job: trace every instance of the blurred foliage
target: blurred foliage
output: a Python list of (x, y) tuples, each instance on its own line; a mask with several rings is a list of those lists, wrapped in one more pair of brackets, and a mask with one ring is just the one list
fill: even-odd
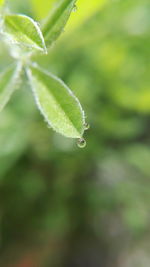
[[(32, 101), (32, 96), (28, 91), (28, 84), (22, 84), (22, 89), (15, 94), (10, 104), (0, 115), (0, 217), (1, 255), (0, 266), (23, 266), (30, 267), (34, 266), (71, 267), (77, 266), (104, 267), (128, 267), (141, 266), (149, 267), (150, 263), (150, 233), (149, 229), (150, 225), (149, 213), (150, 207), (150, 135), (149, 131), (150, 115), (150, 55), (149, 51), (150, 37), (150, 0), (113, 0), (101, 5), (100, 1), (78, 1), (82, 8), (73, 14), (68, 30), (58, 42), (50, 51), (49, 56), (40, 56), (36, 59), (45, 67), (61, 77), (73, 90), (82, 103), (91, 126), (90, 130), (86, 133), (87, 147), (81, 151), (72, 140), (68, 140), (53, 133), (50, 129), (46, 128)], [(40, 7), (43, 1), (22, 2), (12, 1), (11, 5), (14, 11), (26, 12), (38, 18), (47, 12), (50, 1), (45, 1), (44, 6)], [(11, 62), (5, 50), (0, 48), (0, 66), (1, 70)]]

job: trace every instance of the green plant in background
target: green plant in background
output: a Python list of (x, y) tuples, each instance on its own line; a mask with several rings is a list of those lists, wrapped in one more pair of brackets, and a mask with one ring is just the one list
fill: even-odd
[(18, 86), (22, 78), (22, 73), (24, 71), (29, 82), (38, 108), (42, 114), (49, 127), (52, 127), (57, 132), (69, 138), (79, 138), (77, 143), (79, 147), (83, 147), (87, 144), (83, 137), (84, 131), (89, 127), (85, 122), (84, 112), (79, 102), (70, 89), (66, 86), (62, 80), (38, 66), (38, 64), (33, 61), (33, 56), (37, 53), (47, 54), (48, 47), (51, 47), (63, 31), (71, 12), (75, 9), (76, 0), (61, 0), (50, 13), (50, 14), (41, 25), (41, 30), (39, 24), (29, 17), (21, 14), (12, 14), (7, 11), (2, 0), (0, 3), (1, 5), (1, 38), (3, 42), (7, 44), (11, 55), (15, 62), (0, 75), (0, 111), (3, 109)]
[[(33, 60), (43, 68), (57, 75), (69, 85), (80, 100), (88, 116), (89, 121), (94, 130), (87, 132), (88, 146), (80, 151), (74, 144), (74, 139), (67, 139), (46, 127), (44, 122), (35, 107), (34, 100), (23, 75), (22, 89), (13, 94), (10, 103), (0, 114), (0, 243), (1, 247), (0, 256), (0, 266), (11, 266), (68, 267), (72, 266), (107, 267), (137, 267), (137, 263), (141, 267), (150, 265), (150, 222), (149, 218), (150, 202), (150, 166), (149, 162), (150, 154), (150, 77), (149, 73), (150, 65), (149, 45), (150, 41), (150, 0), (127, 0), (109, 1), (102, 7), (103, 0), (78, 0), (78, 12), (72, 14), (65, 33), (48, 55), (43, 51), (35, 49)], [(46, 16), (51, 7), (51, 3), (58, 0), (8, 0), (12, 13), (26, 14), (37, 22)], [(9, 54), (5, 43), (0, 42), (0, 71), (15, 60)], [(98, 1), (101, 6), (93, 11)], [(9, 70), (8, 76), (15, 69)]]

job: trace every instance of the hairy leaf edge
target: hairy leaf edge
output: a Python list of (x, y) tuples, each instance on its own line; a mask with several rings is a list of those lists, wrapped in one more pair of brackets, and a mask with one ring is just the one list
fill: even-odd
[[(51, 28), (56, 25), (57, 21), (55, 17), (55, 10), (56, 12), (58, 7), (59, 9), (62, 4), (63, 7), (63, 2), (59, 1), (59, 3), (55, 6), (54, 6), (45, 20), (44, 19), (41, 27), (41, 29), (43, 33), (44, 39), (45, 37), (45, 43), (47, 40), (47, 35), (49, 35), (48, 22), (51, 17), (54, 21), (54, 24), (49, 26), (51, 27)], [(69, 12), (65, 22), (64, 27), (65, 27), (71, 15), (71, 12), (77, 1), (78, 0), (74, 0), (73, 2), (72, 0), (72, 4), (70, 0), (70, 3), (66, 3), (66, 5), (64, 5), (62, 13), (64, 13), (66, 8), (67, 8), (67, 5), (70, 5), (70, 12)], [(61, 14), (60, 13), (58, 18), (59, 20), (62, 15), (63, 14)], [(61, 31), (58, 37), (57, 38), (61, 35), (62, 31)], [(53, 45), (52, 44), (48, 45), (49, 46)], [(55, 40), (54, 41), (55, 43)]]
[[(83, 128), (81, 134), (76, 135), (76, 137), (69, 137), (71, 138), (82, 138), (82, 137), (84, 133), (85, 127), (84, 129), (85, 121), (85, 114), (83, 109), (78, 99), (67, 85), (59, 78), (50, 72), (47, 72), (49, 71), (43, 69), (38, 66), (35, 67), (39, 69), (39, 70), (45, 73), (45, 74), (50, 76), (57, 81), (63, 85), (71, 96), (75, 99), (78, 106), (81, 112), (82, 116), (82, 120)], [(58, 132), (58, 130), (54, 128), (51, 124), (51, 123), (48, 118), (40, 104), (40, 103), (34, 88), (32, 85), (31, 78), (32, 80), (32, 70), (31, 72), (30, 67), (29, 67), (25, 69), (29, 80), (31, 89), (33, 93), (34, 98), (37, 106), (39, 110), (43, 116), (45, 120), (48, 124), (48, 126), (52, 128), (54, 130), (60, 134), (64, 136), (63, 134)], [(70, 122), (73, 126), (75, 128), (74, 124), (73, 124), (70, 119)], [(66, 136), (68, 137), (70, 136)]]
[[(36, 29), (38, 34), (39, 34), (40, 38), (41, 38), (42, 44), (43, 47), (38, 46), (35, 42), (35, 46), (34, 44), (35, 48), (41, 51), (44, 51), (45, 54), (47, 54), (47, 48), (46, 46), (44, 37), (42, 31), (39, 26), (38, 22), (35, 21), (35, 20), (28, 16), (23, 14), (7, 14), (9, 15), (5, 15), (3, 24), (5, 24), (5, 18), (11, 16), (17, 16), (21, 17), (26, 18), (31, 21), (33, 25), (34, 25)], [(9, 36), (11, 34), (9, 33), (8, 33)], [(7, 32), (5, 33), (7, 36)], [(19, 42), (16, 43), (19, 44)]]

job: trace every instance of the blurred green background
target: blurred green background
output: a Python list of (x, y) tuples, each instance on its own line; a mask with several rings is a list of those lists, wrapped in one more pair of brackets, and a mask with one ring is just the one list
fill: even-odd
[[(71, 17), (65, 31), (54, 47), (52, 47), (48, 56), (39, 55), (36, 59), (42, 66), (60, 76), (74, 92), (81, 102), (91, 126), (85, 135), (87, 143), (86, 149), (79, 149), (75, 141), (61, 137), (48, 128), (37, 110), (30, 92), (28, 83), (24, 81), (21, 85), (21, 90), (17, 91), (6, 108), (0, 115), (0, 267), (132, 267), (150, 267), (150, 261), (150, 49), (150, 0), (144, 0), (78, 0), (78, 9)], [(20, 12), (31, 16), (38, 21), (45, 17), (55, 1), (41, 0), (9, 0), (9, 5), (14, 12)], [(0, 70), (4, 69), (11, 61), (6, 47), (1, 43), (0, 48)]]

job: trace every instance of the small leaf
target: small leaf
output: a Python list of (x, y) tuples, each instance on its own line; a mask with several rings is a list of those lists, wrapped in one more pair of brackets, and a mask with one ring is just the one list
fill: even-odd
[(37, 105), (39, 109), (50, 126), (57, 132), (67, 137), (74, 138), (81, 138), (83, 134), (84, 130), (84, 126), (85, 122), (84, 113), (78, 100), (73, 94), (69, 88), (59, 79), (53, 75), (42, 70), (32, 65), (27, 71), (27, 72), (31, 85)]
[(2, 73), (1, 72), (0, 79), (0, 111), (2, 111), (2, 110), (5, 106), (9, 100), (14, 91), (18, 88), (18, 84), (20, 80), (20, 78), (22, 67), (19, 63), (16, 68), (14, 65), (13, 65), (6, 70)]
[(10, 37), (12, 41), (29, 48), (32, 49), (37, 49), (46, 52), (46, 48), (43, 36), (38, 24), (32, 19), (30, 17), (23, 15), (6, 15), (4, 19), (4, 30)]
[(67, 22), (74, 7), (76, 2), (76, 0), (61, 0), (55, 7), (50, 14), (43, 25), (42, 29), (43, 35), (45, 39), (45, 42), (47, 46), (48, 47), (56, 40), (63, 31), (64, 28)]

